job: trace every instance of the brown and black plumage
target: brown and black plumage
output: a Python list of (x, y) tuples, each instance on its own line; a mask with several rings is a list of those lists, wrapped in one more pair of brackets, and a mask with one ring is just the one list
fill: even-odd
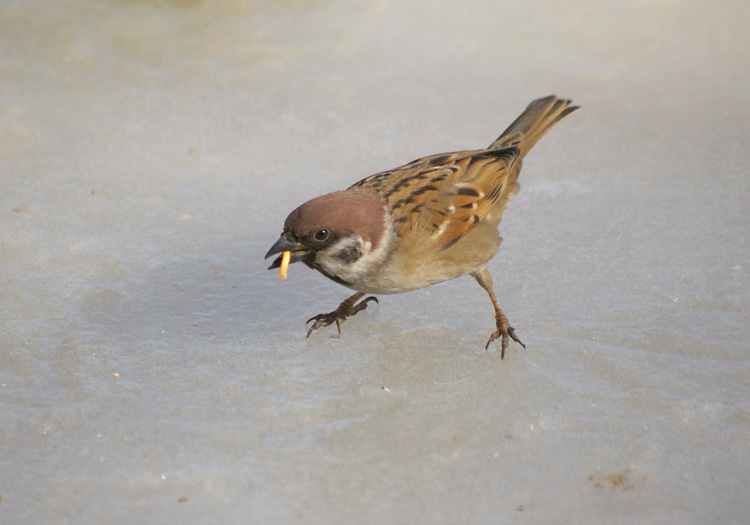
[[(357, 303), (367, 293), (387, 294), (410, 291), (468, 274), (472, 275), (487, 292), (495, 310), (496, 328), (486, 345), (502, 337), (502, 357), (510, 339), (522, 344), (498, 304), (486, 264), (496, 254), (501, 241), (497, 228), (503, 212), (519, 187), (517, 182), (524, 155), (558, 122), (577, 109), (569, 101), (550, 96), (532, 102), (526, 109), (487, 149), (440, 154), (421, 158), (403, 166), (367, 177), (343, 191), (327, 194), (304, 203), (289, 215), (281, 237), (265, 256), (291, 251), (291, 262), (302, 261), (337, 282), (357, 291), (333, 312), (316, 316), (308, 334), (319, 327), (341, 322), (364, 308), (374, 296)], [(270, 267), (275, 269), (282, 264), (279, 256)]]

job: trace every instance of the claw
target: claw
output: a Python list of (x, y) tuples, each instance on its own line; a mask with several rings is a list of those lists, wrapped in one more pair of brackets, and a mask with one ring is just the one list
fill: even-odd
[(349, 316), (353, 316), (354, 315), (360, 311), (366, 309), (367, 307), (367, 303), (370, 301), (374, 301), (375, 303), (379, 303), (378, 299), (374, 296), (370, 296), (363, 300), (355, 306), (351, 313), (350, 312)]
[(525, 349), (526, 347), (516, 335), (514, 329), (509, 323), (507, 318), (500, 307), (492, 287), (492, 279), (488, 271), (485, 268), (471, 274), (483, 289), (487, 292), (492, 303), (495, 311), (496, 326), (497, 330), (491, 335), (485, 347), (486, 351), (493, 341), (501, 337), (501, 359), (504, 359), (505, 351), (509, 343), (509, 338), (518, 343)]
[(316, 321), (309, 329), (305, 338), (309, 338), (313, 331), (319, 328), (327, 326), (335, 322), (338, 330), (339, 337), (341, 333), (340, 325), (341, 319), (336, 316), (337, 312), (336, 311), (326, 314), (319, 314), (307, 320), (305, 324), (308, 324), (312, 321)]
[(502, 336), (501, 345), (501, 359), (504, 359), (505, 351), (509, 344), (509, 338), (521, 345), (525, 350), (527, 346), (517, 337), (513, 327), (507, 325), (504, 331), (501, 326), (491, 335), (485, 347), (486, 351), (492, 342)]
[(365, 293), (358, 293), (344, 300), (337, 309), (329, 313), (319, 314), (307, 320), (305, 324), (309, 324), (310, 322), (314, 321), (313, 325), (309, 328), (306, 337), (307, 339), (316, 329), (330, 325), (336, 322), (339, 337), (341, 333), (340, 325), (348, 318), (365, 309), (369, 301), (379, 302), (377, 298), (373, 296), (368, 297), (355, 305), (356, 301), (362, 297)]

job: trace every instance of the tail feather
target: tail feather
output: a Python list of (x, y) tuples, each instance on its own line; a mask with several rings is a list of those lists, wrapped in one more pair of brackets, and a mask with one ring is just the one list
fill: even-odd
[(556, 124), (578, 108), (578, 106), (570, 106), (571, 102), (552, 95), (547, 97), (532, 101), (520, 116), (490, 145), (489, 149), (499, 149), (514, 146), (519, 148), (520, 152), (519, 160), (523, 158), (534, 145)]
[(489, 150), (495, 150), (499, 160), (504, 159), (506, 166), (505, 176), (498, 179), (496, 175), (488, 178), (484, 184), (478, 183), (488, 197), (477, 213), (483, 212), (492, 224), (497, 225), (503, 212), (507, 207), (511, 198), (518, 192), (520, 187), (517, 181), (522, 165), (522, 159), (537, 142), (557, 123), (579, 107), (570, 105), (571, 101), (557, 98), (556, 96), (549, 96), (531, 102), (521, 115), (490, 146)]

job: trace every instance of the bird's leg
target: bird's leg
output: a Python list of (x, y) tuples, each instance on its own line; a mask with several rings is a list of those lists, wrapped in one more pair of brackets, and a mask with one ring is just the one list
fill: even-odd
[(516, 335), (512, 326), (510, 326), (508, 319), (502, 311), (497, 300), (492, 287), (492, 279), (486, 268), (476, 272), (472, 272), (472, 275), (488, 294), (495, 310), (496, 324), (497, 329), (490, 337), (486, 345), (486, 350), (492, 342), (502, 336), (501, 347), (501, 359), (504, 359), (505, 351), (509, 343), (509, 338), (520, 344), (523, 348), (527, 348)]
[(338, 330), (338, 334), (341, 335), (340, 323), (344, 322), (347, 318), (352, 316), (366, 308), (369, 301), (373, 301), (378, 302), (377, 298), (373, 296), (368, 297), (355, 305), (365, 294), (359, 292), (345, 299), (334, 311), (329, 313), (316, 315), (307, 321), (306, 324), (315, 321), (313, 325), (308, 329), (307, 337), (309, 337), (313, 331), (321, 327), (329, 326), (335, 322)]

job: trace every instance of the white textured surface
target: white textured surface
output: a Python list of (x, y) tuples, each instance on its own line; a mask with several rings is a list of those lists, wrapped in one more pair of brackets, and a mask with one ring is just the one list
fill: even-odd
[[(83, 1), (3, 1), (0, 16), (0, 523), (276, 523), (555, 522), (740, 523), (750, 514), (750, 150), (750, 40), (747, 2), (483, 2), (472, 0), (444, 4), (399, 2)], [(488, 145), (531, 99), (551, 93), (573, 98), (583, 108), (545, 137), (525, 161), (521, 191), (504, 215), (500, 255), (490, 264), (501, 303), (528, 350), (512, 345), (504, 361), (482, 349), (493, 323), (489, 301), (469, 278), (381, 301), (345, 324), (340, 340), (320, 332), (305, 341), (304, 319), (335, 307), (349, 292), (298, 264), (282, 282), (262, 259), (290, 210), (304, 200), (423, 155)]]

